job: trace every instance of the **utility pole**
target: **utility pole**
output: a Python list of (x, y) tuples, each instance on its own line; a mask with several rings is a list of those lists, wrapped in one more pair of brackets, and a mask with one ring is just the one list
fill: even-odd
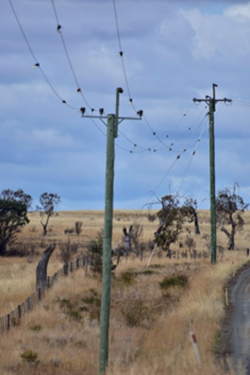
[[(111, 284), (111, 262), (112, 240), (113, 218), (113, 197), (114, 175), (115, 145), (115, 140), (118, 136), (118, 126), (124, 119), (133, 120), (140, 120), (143, 113), (142, 111), (138, 111), (138, 117), (119, 117), (119, 94), (124, 92), (122, 88), (116, 88), (116, 109), (115, 114), (110, 114), (102, 117), (103, 109), (100, 109), (101, 116), (84, 116), (85, 109), (81, 107), (82, 117), (91, 118), (99, 118), (107, 127), (107, 137), (106, 160), (105, 194), (105, 212), (104, 223), (103, 246), (102, 273), (102, 290), (101, 305), (100, 328), (100, 339), (99, 362), (99, 374), (105, 374), (108, 363), (109, 341), (109, 330), (110, 308)], [(107, 124), (103, 121), (107, 118)]]
[(210, 209), (211, 231), (211, 263), (216, 263), (216, 246), (217, 248), (216, 239), (216, 206), (215, 183), (215, 151), (214, 128), (214, 113), (216, 110), (216, 102), (232, 102), (232, 100), (227, 98), (221, 99), (215, 99), (215, 88), (218, 87), (215, 83), (212, 86), (213, 93), (212, 97), (206, 95), (205, 99), (198, 99), (194, 98), (193, 101), (196, 102), (206, 102), (209, 108), (209, 133), (210, 167)]

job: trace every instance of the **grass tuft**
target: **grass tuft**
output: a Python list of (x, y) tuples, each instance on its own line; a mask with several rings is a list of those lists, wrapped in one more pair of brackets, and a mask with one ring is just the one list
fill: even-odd
[(40, 361), (38, 359), (38, 354), (35, 352), (31, 350), (26, 350), (21, 354), (22, 360), (26, 362), (31, 363), (38, 365)]
[(179, 274), (181, 275), (176, 275), (168, 277), (165, 277), (160, 283), (159, 281), (160, 288), (165, 290), (170, 288), (177, 287), (185, 288), (188, 284), (188, 277), (185, 275)]

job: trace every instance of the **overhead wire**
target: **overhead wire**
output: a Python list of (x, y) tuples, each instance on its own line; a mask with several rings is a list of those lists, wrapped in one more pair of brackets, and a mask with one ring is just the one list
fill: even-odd
[[(166, 173), (165, 173), (163, 177), (155, 188), (151, 193), (145, 205), (150, 205), (149, 200), (154, 196), (152, 195), (156, 195), (156, 192), (164, 181), (167, 176), (181, 156), (181, 154), (185, 153), (187, 149), (186, 150), (186, 145), (185, 148), (179, 153), (174, 161), (168, 169)], [(192, 153), (191, 162), (193, 157), (196, 153), (197, 145), (200, 141), (201, 140), (201, 136), (203, 133), (205, 126), (203, 126), (201, 134), (198, 140), (196, 140), (196, 145), (195, 149)], [(202, 120), (198, 127), (199, 128), (202, 123), (203, 123), (207, 116), (207, 113)], [(189, 140), (187, 144), (191, 141)], [(191, 163), (192, 162), (188, 163), (191, 164)], [(187, 173), (187, 172), (188, 171), (184, 172)]]
[[(140, 145), (141, 151), (140, 152), (152, 151), (156, 152), (159, 144), (160, 144), (164, 147), (161, 147), (160, 151), (167, 149), (172, 152), (173, 141), (171, 145), (166, 144), (158, 135), (156, 131), (155, 131), (146, 117), (143, 111), (138, 111), (135, 106), (132, 98), (126, 70), (124, 60), (124, 52), (122, 48), (121, 36), (116, 5), (116, 0), (113, 0), (113, 6), (115, 21), (117, 37), (118, 41), (119, 51), (119, 55), (121, 59), (122, 67), (125, 83), (129, 97), (129, 101), (137, 115), (141, 112), (141, 116), (144, 120), (151, 131), (153, 136), (157, 139), (159, 143), (157, 145), (149, 147), (141, 147)], [(182, 122), (193, 105), (193, 102), (187, 110), (183, 115), (181, 119), (171, 130), (168, 136), (172, 133), (177, 126)], [(137, 146), (137, 142), (130, 141), (123, 133), (122, 134), (119, 129), (119, 133), (124, 137), (132, 144)]]
[[(195, 155), (197, 151), (199, 145), (204, 131), (206, 126), (206, 122), (204, 121), (204, 125), (203, 126), (199, 137), (196, 142), (196, 146), (193, 152), (192, 153), (191, 157), (188, 164), (183, 176), (181, 183), (177, 192), (177, 196), (178, 195), (184, 181), (186, 177), (188, 171)], [(204, 119), (205, 119), (204, 117), (203, 121)]]
[(121, 59), (122, 67), (126, 86), (129, 97), (129, 102), (137, 115), (140, 111), (141, 112), (141, 116), (144, 120), (152, 132), (153, 136), (155, 136), (158, 140), (158, 141), (164, 145), (164, 147), (168, 148), (168, 146), (160, 139), (158, 135), (154, 130), (145, 116), (142, 110), (138, 111), (134, 105), (132, 95), (131, 97), (131, 92), (127, 76), (124, 60), (124, 52), (122, 48), (122, 44), (121, 41), (119, 24), (116, 6), (116, 0), (113, 0), (113, 6), (115, 19), (117, 36), (118, 40), (119, 50), (120, 48), (119, 55)]
[[(24, 39), (33, 58), (35, 62), (32, 68), (39, 68), (40, 72), (52, 91), (61, 102), (70, 108), (76, 110), (78, 110), (78, 112), (84, 111), (85, 113), (85, 108), (81, 108), (77, 107), (71, 105), (65, 100), (60, 96), (48, 78), (37, 59), (35, 54), (31, 46), (25, 33), (21, 23), (11, 0), (8, 0), (17, 23)], [(65, 42), (64, 43), (65, 49), (72, 72), (75, 79), (76, 83), (78, 82), (72, 66), (71, 61), (68, 54)], [(107, 135), (102, 131), (102, 130), (90, 116), (91, 121), (92, 121), (99, 131), (105, 136)], [(52, 1), (53, 7), (57, 21), (58, 21), (58, 18), (56, 10), (54, 5), (53, 0)], [(92, 112), (94, 110), (88, 105)], [(88, 104), (86, 100), (85, 98), (85, 103)], [(87, 110), (85, 114), (88, 114)], [(79, 89), (79, 85), (77, 84), (77, 85)], [(82, 93), (80, 92), (82, 96), (83, 97)]]
[(91, 107), (83, 94), (82, 90), (81, 90), (79, 82), (76, 76), (76, 74), (71, 61), (68, 51), (63, 34), (62, 29), (62, 25), (60, 24), (58, 14), (55, 5), (54, 0), (51, 0), (52, 5), (54, 13), (57, 23), (57, 31), (60, 35), (64, 49), (69, 65), (77, 87), (77, 92), (80, 93), (81, 96), (88, 107), (93, 113), (94, 109)]
[[(200, 143), (205, 129), (207, 124), (205, 120), (208, 118), (209, 112), (207, 112), (205, 116), (204, 116), (197, 129), (199, 129), (202, 124), (203, 123), (204, 123), (201, 130), (199, 138), (196, 141), (195, 147), (191, 155), (191, 157), (189, 161), (185, 171), (178, 190), (176, 195), (179, 195), (179, 192), (184, 181), (186, 177), (188, 171), (195, 155), (196, 155), (198, 147)], [(164, 176), (157, 186), (153, 191), (148, 199), (146, 204), (144, 206), (149, 205), (151, 204), (149, 202), (153, 195), (156, 195), (156, 192), (165, 179), (172, 168), (178, 159), (178, 157), (177, 157)], [(223, 103), (222, 102), (219, 109), (216, 113), (216, 118), (217, 118), (223, 107)], [(186, 145), (187, 148), (187, 145), (190, 141), (190, 139)]]
[(33, 68), (37, 67), (40, 71), (45, 80), (53, 92), (62, 103), (66, 105), (72, 109), (76, 110), (79, 109), (67, 103), (67, 101), (62, 98), (58, 93), (54, 87), (51, 83), (47, 76), (43, 70), (35, 55), (35, 54), (33, 51), (26, 35), (19, 19), (16, 12), (12, 2), (11, 0), (8, 0), (11, 7), (13, 13), (18, 25), (23, 37), (32, 56), (35, 62), (33, 66), (31, 67)]
[(232, 100), (232, 102), (228, 105), (233, 105), (242, 107), (246, 108), (250, 108), (250, 102), (236, 100)]

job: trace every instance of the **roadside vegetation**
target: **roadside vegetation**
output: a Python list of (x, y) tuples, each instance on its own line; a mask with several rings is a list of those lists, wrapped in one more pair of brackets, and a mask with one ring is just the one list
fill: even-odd
[[(224, 367), (216, 357), (220, 330), (220, 322), (224, 315), (224, 286), (242, 264), (248, 260), (246, 250), (249, 246), (250, 212), (244, 212), (244, 229), (236, 234), (237, 250), (231, 251), (226, 250), (227, 238), (223, 232), (218, 231), (218, 261), (216, 265), (210, 265), (209, 248), (209, 211), (198, 211), (200, 235), (195, 235), (193, 222), (185, 222), (178, 240), (171, 244), (171, 257), (165, 257), (169, 253), (157, 249), (148, 267), (146, 267), (152, 248), (152, 242), (159, 223), (155, 220), (156, 212), (114, 211), (114, 225), (113, 247), (124, 240), (123, 228), (136, 223), (136, 233), (142, 233), (131, 243), (135, 250), (120, 258), (119, 264), (112, 273), (112, 288), (110, 334), (109, 367), (106, 375), (193, 374), (225, 374)], [(101, 273), (91, 266), (65, 277), (61, 277), (34, 310), (24, 316), (16, 327), (11, 327), (10, 331), (1, 334), (0, 347), (0, 375), (59, 375), (98, 374), (100, 301), (101, 293)], [(103, 211), (81, 211), (77, 212), (55, 212), (46, 236), (41, 235), (40, 212), (29, 213), (29, 222), (18, 236), (15, 246), (20, 252), (24, 251), (24, 257), (1, 257), (0, 270), (0, 316), (5, 315), (26, 299), (35, 289), (35, 269), (42, 253), (49, 244), (56, 241), (58, 245), (49, 262), (48, 275), (52, 275), (70, 259), (61, 257), (65, 253), (74, 258), (82, 255), (91, 250), (93, 244), (97, 244), (103, 225)], [(197, 364), (189, 335), (189, 331), (194, 331), (197, 337), (201, 360), (201, 365)], [(75, 222), (82, 222), (80, 233), (73, 231), (65, 233), (65, 229), (75, 228)], [(141, 254), (138, 242), (145, 245)], [(193, 256), (193, 250), (197, 251), (197, 257)], [(195, 239), (186, 241), (187, 237)]]

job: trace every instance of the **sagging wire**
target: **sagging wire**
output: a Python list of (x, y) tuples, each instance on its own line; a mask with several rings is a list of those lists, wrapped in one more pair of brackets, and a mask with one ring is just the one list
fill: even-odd
[[(113, 5), (115, 20), (117, 34), (119, 49), (119, 55), (121, 59), (122, 67), (123, 72), (126, 86), (129, 97), (129, 102), (132, 106), (137, 115), (138, 115), (143, 118), (147, 125), (151, 131), (153, 136), (158, 140), (158, 144), (152, 147), (148, 148), (141, 147), (142, 151), (139, 152), (144, 152), (153, 150), (155, 152), (160, 150), (161, 151), (165, 149), (172, 151), (172, 145), (176, 143), (176, 141), (172, 143), (171, 144), (170, 146), (163, 141), (158, 135), (153, 128), (146, 117), (142, 110), (139, 110), (139, 111), (135, 108), (130, 89), (128, 81), (127, 76), (124, 60), (124, 52), (122, 48), (121, 38), (119, 25), (117, 12), (116, 5), (116, 0), (113, 0)], [(168, 135), (169, 138), (169, 136), (174, 130), (183, 120), (193, 105), (193, 102), (189, 107), (188, 109), (183, 115), (181, 119), (173, 128)], [(163, 147), (161, 149), (157, 150), (158, 146), (159, 142)], [(135, 142), (129, 141), (133, 144), (135, 144)], [(121, 134), (124, 136), (122, 133)]]
[[(174, 161), (163, 177), (160, 181), (156, 187), (152, 192), (147, 201), (145, 205), (149, 205), (149, 201), (150, 201), (153, 195), (156, 195), (156, 192), (164, 181), (167, 176), (176, 163), (180, 158), (182, 156), (180, 155), (184, 153), (188, 150), (187, 149), (185, 145), (185, 148), (179, 153)], [(196, 145), (194, 151), (192, 152), (192, 156), (191, 161), (196, 152), (196, 150), (201, 139), (201, 135), (202, 135), (205, 128), (205, 125), (203, 125), (202, 131), (200, 136), (196, 141)], [(199, 128), (200, 126), (207, 117), (208, 114), (206, 114), (201, 122), (198, 127)], [(190, 142), (190, 139), (187, 144), (186, 145)], [(187, 173), (186, 171), (185, 173)]]
[(116, 6), (116, 2), (117, 1), (113, 0), (113, 4), (114, 14), (115, 18), (118, 41), (120, 52), (119, 50), (119, 55), (121, 59), (122, 67), (126, 86), (129, 97), (129, 102), (134, 110), (136, 114), (143, 118), (146, 123), (152, 132), (152, 133), (158, 140), (158, 141), (164, 145), (164, 147), (168, 148), (168, 147), (158, 136), (143, 113), (142, 109), (138, 111), (135, 107), (133, 102), (133, 98), (132, 98), (127, 76), (124, 60), (124, 52), (122, 48), (118, 19)]
[(232, 105), (233, 105), (246, 108), (250, 108), (250, 102), (235, 100), (231, 100), (233, 101), (229, 104)]
[(60, 35), (61, 39), (64, 49), (69, 65), (77, 87), (77, 92), (80, 93), (82, 98), (86, 104), (89, 109), (93, 112), (94, 110), (89, 104), (82, 92), (79, 82), (76, 76), (76, 74), (71, 61), (68, 51), (65, 41), (62, 31), (62, 26), (59, 21), (59, 19), (55, 5), (54, 0), (51, 0), (52, 5), (54, 13), (57, 23), (57, 30), (56, 30)]
[[(86, 108), (82, 107), (80, 109), (71, 105), (67, 103), (67, 101), (62, 98), (58, 93), (50, 82), (48, 78), (41, 67), (33, 51), (26, 35), (19, 19), (16, 12), (11, 0), (9, 0), (9, 3), (11, 7), (13, 13), (18, 24), (20, 30), (26, 43), (31, 54), (35, 62), (32, 68), (39, 68), (39, 69), (45, 80), (53, 92), (62, 103), (66, 105), (70, 108), (76, 110), (83, 115), (85, 114), (89, 115), (87, 111), (86, 112)], [(106, 137), (106, 135), (93, 119), (92, 119), (90, 115), (90, 118), (93, 123), (102, 134)], [(56, 11), (55, 12), (56, 17), (58, 21), (58, 19)], [(80, 91), (81, 91), (79, 87), (77, 91), (81, 93)], [(94, 109), (90, 107), (92, 113)], [(59, 31), (61, 28), (60, 26)]]
[(8, 0), (17, 23), (25, 41), (32, 56), (35, 62), (32, 68), (39, 68), (39, 69), (45, 80), (53, 92), (61, 102), (71, 108), (72, 109), (77, 110), (79, 109), (67, 103), (67, 101), (62, 98), (55, 89), (49, 80), (47, 76), (44, 72), (33, 51), (26, 35), (19, 19), (16, 12), (11, 0)]
[(192, 162), (195, 155), (197, 151), (197, 149), (199, 145), (206, 126), (207, 125), (205, 121), (201, 131), (200, 135), (197, 141), (196, 140), (196, 145), (194, 151), (193, 151), (187, 167), (183, 177), (181, 183), (177, 192), (177, 196), (178, 195), (184, 181), (186, 177), (186, 175), (190, 167), (191, 163)]

